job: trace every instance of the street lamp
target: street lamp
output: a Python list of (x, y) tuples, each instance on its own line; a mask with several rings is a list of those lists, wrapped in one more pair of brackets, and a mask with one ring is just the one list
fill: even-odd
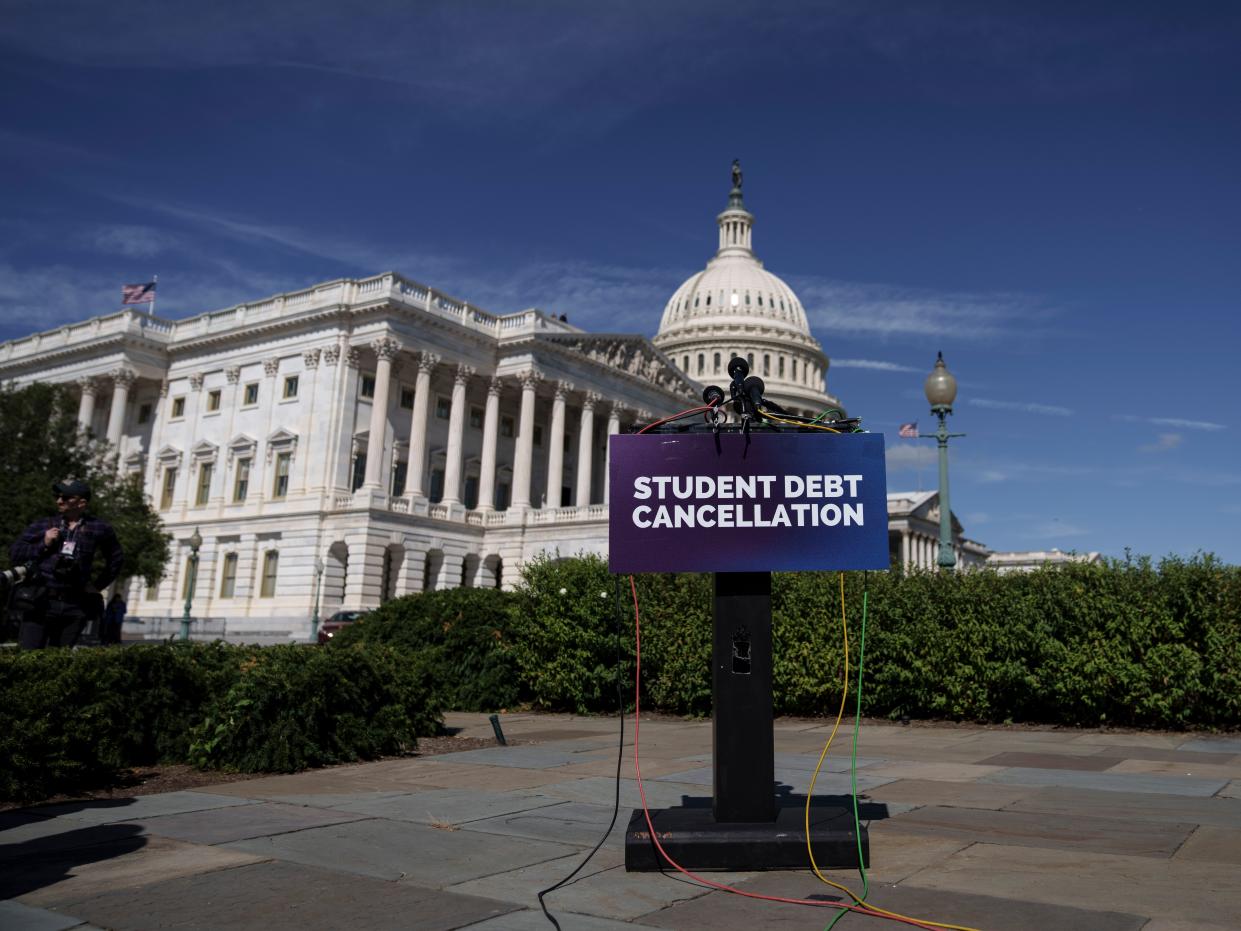
[(946, 416), (951, 413), (957, 390), (956, 379), (946, 368), (941, 351), (938, 355), (934, 368), (925, 381), (924, 392), (933, 412), (938, 418), (938, 426), (934, 435), (921, 435), (926, 438), (934, 437), (938, 442), (939, 462), (939, 495), (940, 527), (937, 563), (942, 571), (950, 572), (954, 569), (956, 562), (953, 544), (948, 475), (948, 439), (966, 435), (949, 433), (946, 424)]
[(320, 621), (319, 606), (320, 587), (322, 576), (325, 570), (325, 565), (321, 557), (317, 556), (314, 563), (315, 575), (314, 609), (313, 608), (312, 627), (310, 641), (313, 643), (317, 641), (317, 634)]
[(199, 556), (198, 551), (204, 541), (197, 526), (188, 541), (191, 548), (186, 589), (186, 597), (183, 615), (181, 622), (180, 640), (185, 641), (189, 640), (192, 601), (195, 591)]

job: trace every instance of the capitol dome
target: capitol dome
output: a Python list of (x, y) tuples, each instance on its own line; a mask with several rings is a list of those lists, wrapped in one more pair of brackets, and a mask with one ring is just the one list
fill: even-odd
[(840, 402), (826, 391), (825, 377), (829, 359), (811, 333), (804, 310), (794, 291), (779, 277), (766, 270), (751, 248), (754, 216), (746, 210), (742, 197), (740, 168), (734, 164), (733, 185), (725, 211), (718, 215), (719, 249), (703, 270), (692, 276), (679, 287), (666, 305), (658, 332), (652, 341), (689, 377), (701, 383), (727, 384), (727, 363), (734, 355), (748, 358), (752, 373), (765, 379), (767, 396), (791, 411), (815, 416), (827, 407), (841, 408)]

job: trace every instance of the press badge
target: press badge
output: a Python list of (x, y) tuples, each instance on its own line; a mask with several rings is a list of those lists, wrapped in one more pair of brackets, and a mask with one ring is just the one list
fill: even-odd
[(76, 545), (76, 541), (69, 540), (63, 544), (61, 550), (61, 554), (65, 556), (74, 556)]

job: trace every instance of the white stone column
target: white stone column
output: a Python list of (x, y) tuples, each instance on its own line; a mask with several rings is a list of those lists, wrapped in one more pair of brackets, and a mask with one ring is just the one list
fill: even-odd
[(446, 453), (446, 466), (443, 503), (454, 505), (461, 503), (462, 456), (467, 398), (467, 384), (475, 369), (465, 365), (458, 365), (454, 375), (454, 385), (452, 393)]
[[(611, 436), (619, 433), (621, 409), (614, 403), (610, 408), (607, 426), (607, 437)], [(610, 439), (605, 454), (604, 493), (603, 500), (605, 504), (609, 503), (610, 453)]]
[(901, 530), (901, 562), (902, 570), (907, 573), (909, 569), (910, 553), (910, 542), (908, 529)]
[(493, 377), (489, 381), (485, 412), (483, 441), (481, 457), (478, 511), (493, 511), (494, 506), (500, 396), (502, 385), (501, 378)]
[(593, 468), (593, 452), (594, 410), (601, 397), (597, 392), (587, 392), (584, 397), (580, 419), (577, 464), (577, 478), (575, 504), (578, 508), (588, 506), (590, 503)]
[(514, 509), (531, 507), (531, 482), (533, 459), (533, 439), (535, 412), (536, 388), (540, 379), (537, 373), (532, 371), (521, 374), (520, 379), (522, 390), (519, 420), (519, 428), (515, 456), (511, 505)]
[(553, 383), (554, 395), (552, 411), (546, 492), (543, 504), (544, 508), (556, 508), (560, 507), (564, 457), (563, 453), (566, 399), (569, 387), (564, 381)]
[(374, 340), (371, 345), (377, 356), (375, 386), (370, 419), (367, 449), (367, 459), (364, 488), (378, 492), (385, 491), (383, 480), (383, 461), (384, 443), (387, 425), (387, 412), (392, 375), (393, 360), (402, 347), (396, 340), (386, 337)]
[(119, 454), (120, 445), (129, 390), (137, 378), (136, 372), (127, 368), (120, 368), (111, 373), (114, 385), (107, 430), (107, 440), (113, 450)]
[(405, 492), (406, 496), (426, 497), (427, 492), (425, 483), (427, 426), (431, 397), (430, 387), (432, 371), (441, 359), (433, 353), (423, 352), (419, 357), (415, 388), (414, 406), (411, 417), (410, 443)]
[(93, 420), (98, 390), (98, 384), (95, 378), (87, 376), (77, 380), (81, 393), (78, 415), (78, 423), (83, 432), (89, 432)]

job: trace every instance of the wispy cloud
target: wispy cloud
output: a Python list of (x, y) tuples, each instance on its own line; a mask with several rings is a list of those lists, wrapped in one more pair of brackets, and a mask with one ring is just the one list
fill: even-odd
[(831, 359), (831, 368), (860, 369), (893, 372), (917, 372), (922, 370), (916, 368), (888, 361), (864, 359)]
[(1148, 452), (1161, 452), (1170, 450), (1180, 446), (1183, 441), (1183, 435), (1176, 433), (1163, 433), (1158, 435), (1155, 442), (1150, 444), (1140, 446), (1139, 450)]
[(1056, 518), (1035, 524), (1030, 527), (1022, 534), (1025, 538), (1039, 540), (1056, 540), (1064, 538), (1079, 537), (1087, 535), (1091, 532), (1087, 528)]
[(886, 447), (885, 456), (887, 469), (891, 472), (917, 470), (929, 467), (936, 463), (937, 451), (929, 445), (922, 445), (898, 443)]
[(99, 226), (82, 231), (78, 238), (86, 246), (100, 252), (136, 258), (151, 257), (167, 250), (175, 245), (175, 238), (172, 234), (149, 226), (118, 224), (114, 225)]
[(1066, 407), (1028, 402), (1019, 402), (987, 399), (981, 398), (970, 398), (966, 403), (975, 406), (984, 408), (1036, 414), (1067, 417), (1072, 416), (1074, 412)]
[(874, 283), (855, 283), (802, 276), (790, 276), (789, 280), (800, 296), (812, 327), (819, 332), (840, 332), (881, 338), (913, 336), (935, 337), (966, 341), (987, 341), (996, 339), (1019, 327), (1028, 335), (1038, 332), (1040, 318), (1049, 318), (1053, 312), (1031, 296), (1008, 293), (983, 294), (938, 292)]
[(1183, 429), (1206, 431), (1221, 431), (1227, 429), (1227, 425), (1208, 421), (1203, 421), (1179, 418), (1159, 417), (1147, 417), (1129, 414), (1114, 415), (1114, 419), (1123, 422), (1162, 426)]

